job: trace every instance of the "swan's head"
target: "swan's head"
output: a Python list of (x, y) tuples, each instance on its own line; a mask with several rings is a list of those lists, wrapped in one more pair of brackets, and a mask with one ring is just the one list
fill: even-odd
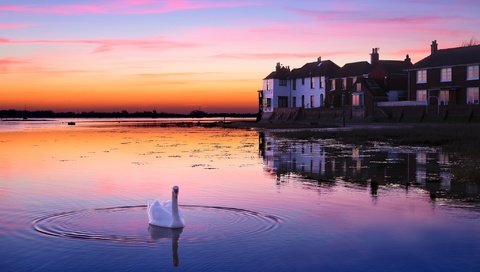
[(175, 194), (178, 194), (179, 190), (179, 187), (178, 186), (174, 186), (172, 189)]

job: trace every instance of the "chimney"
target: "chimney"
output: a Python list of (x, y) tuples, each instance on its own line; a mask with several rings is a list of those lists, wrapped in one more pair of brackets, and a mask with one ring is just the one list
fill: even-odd
[(317, 59), (318, 62), (321, 62), (321, 57), (320, 55)]
[(436, 53), (437, 53), (438, 49), (438, 45), (436, 40), (434, 40), (433, 42), (432, 40), (431, 49), (431, 53), (432, 55)]
[(371, 59), (371, 63), (372, 65), (376, 65), (377, 64), (379, 60), (379, 56), (378, 52), (379, 48), (372, 48)]
[(411, 60), (408, 54), (407, 53), (405, 60), (404, 61), (408, 63), (411, 63)]
[(277, 62), (276, 67), (276, 71), (279, 72), (281, 68), (281, 63), (279, 62)]

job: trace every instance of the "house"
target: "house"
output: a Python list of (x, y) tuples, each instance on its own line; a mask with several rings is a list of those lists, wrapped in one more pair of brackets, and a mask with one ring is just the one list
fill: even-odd
[(335, 108), (347, 106), (352, 108), (352, 117), (365, 118), (374, 114), (376, 103), (382, 101), (391, 101), (406, 100), (407, 96), (407, 72), (404, 70), (413, 67), (408, 54), (404, 60), (380, 60), (378, 48), (373, 48), (371, 55), (370, 62), (364, 61), (349, 63), (345, 64), (337, 73), (331, 81), (331, 88), (327, 95), (328, 107)]
[(362, 118), (374, 116), (377, 103), (387, 101), (402, 101), (407, 100), (407, 89), (408, 75), (405, 70), (413, 67), (408, 54), (404, 60), (379, 60), (378, 48), (373, 48), (371, 55), (371, 69), (367, 77), (359, 77), (351, 90), (352, 108), (352, 114)]
[(325, 106), (325, 91), (329, 86), (329, 78), (335, 74), (340, 68), (340, 67), (333, 62), (329, 60), (322, 61), (320, 56), (315, 62), (307, 63), (300, 68), (294, 69), (290, 72), (289, 77), (291, 85), (291, 108), (317, 108)]
[(290, 68), (277, 63), (275, 71), (271, 72), (268, 76), (263, 79), (263, 87), (259, 96), (263, 99), (261, 107), (263, 112), (272, 112), (276, 108), (284, 108), (288, 107), (288, 102), (290, 94), (290, 86), (288, 78), (289, 78)]
[(367, 77), (371, 70), (371, 65), (366, 61), (362, 61), (358, 62), (348, 63), (341, 67), (330, 81), (331, 82), (329, 91), (327, 93), (326, 106), (332, 108), (336, 108), (341, 107), (344, 105), (351, 105), (351, 97), (350, 92), (353, 88), (354, 83), (359, 79)]
[(415, 101), (419, 105), (436, 105), (440, 108), (450, 105), (454, 106), (458, 105), (479, 104), (479, 92), (480, 82), (479, 77), (480, 55), (480, 45), (468, 46), (444, 49), (438, 49), (438, 45), (435, 39), (431, 45), (431, 54), (418, 62), (410, 69), (408, 69), (408, 100)]
[(276, 64), (275, 70), (263, 79), (263, 88), (259, 92), (259, 110), (263, 113), (270, 113), (279, 108), (318, 108), (324, 106), (325, 91), (329, 83), (329, 79), (340, 68), (335, 63), (329, 60), (322, 60), (320, 56), (316, 61), (307, 63), (300, 68), (290, 70), (289, 66), (284, 66), (279, 63)]

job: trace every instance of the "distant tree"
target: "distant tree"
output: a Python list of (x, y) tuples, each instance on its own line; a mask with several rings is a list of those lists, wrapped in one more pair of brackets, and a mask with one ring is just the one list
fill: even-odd
[(462, 46), (462, 47), (466, 47), (480, 45), (480, 41), (472, 37), (469, 41), (463, 41)]
[(195, 110), (189, 113), (190, 117), (199, 118), (205, 117), (209, 114), (203, 111), (197, 110)]

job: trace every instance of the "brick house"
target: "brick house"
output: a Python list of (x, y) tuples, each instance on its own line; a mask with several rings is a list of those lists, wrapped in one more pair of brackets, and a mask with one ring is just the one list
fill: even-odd
[(418, 62), (410, 69), (408, 69), (408, 100), (415, 101), (420, 104), (429, 105), (438, 105), (438, 107), (473, 104), (479, 104), (479, 93), (480, 81), (479, 77), (480, 55), (480, 45), (468, 46), (444, 49), (438, 49), (437, 41), (433, 41), (431, 45), (431, 54)]

